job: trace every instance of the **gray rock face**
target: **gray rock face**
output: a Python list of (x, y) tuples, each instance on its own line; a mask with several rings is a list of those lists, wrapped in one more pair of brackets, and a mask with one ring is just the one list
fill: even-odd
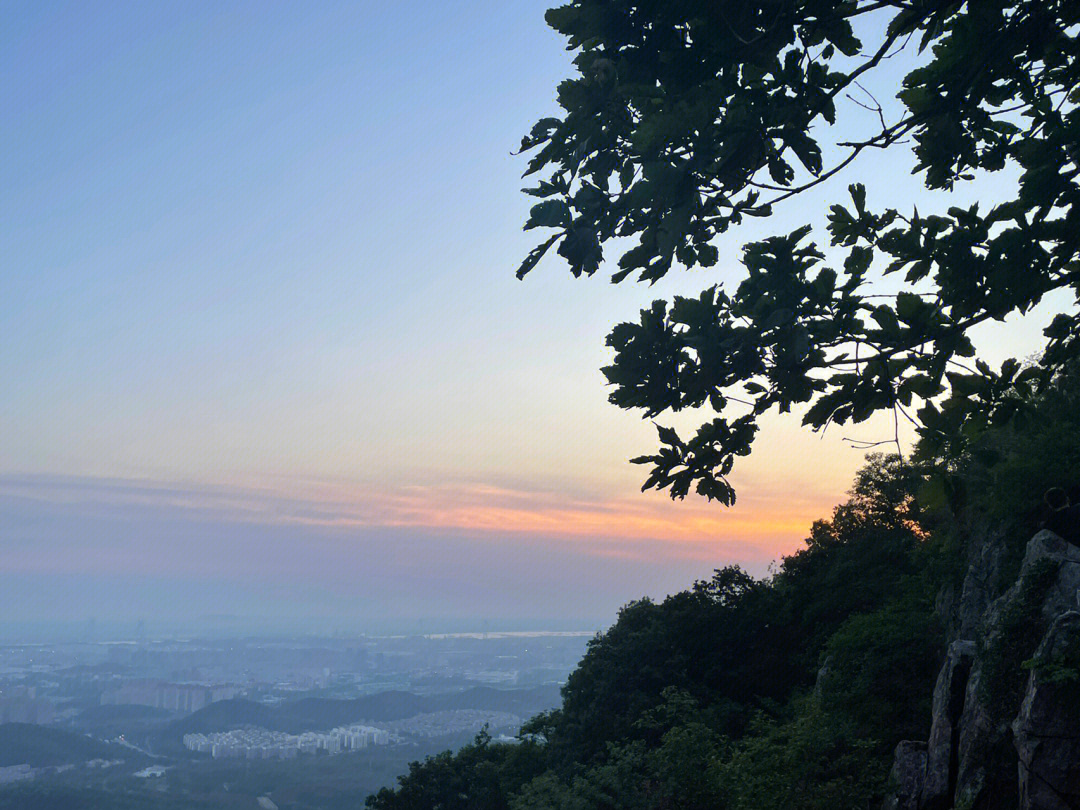
[[(1010, 724), (1020, 705), (996, 705), (1001, 699), (986, 683), (991, 677), (985, 651), (993, 649), (1006, 631), (1010, 616), (1023, 609), (1022, 603), (1040, 569), (1051, 571), (1052, 578), (1046, 590), (1037, 595), (1040, 602), (1035, 608), (1046, 624), (1075, 605), (1076, 590), (1080, 585), (1080, 550), (1050, 532), (1038, 532), (1028, 543), (1017, 580), (1002, 596), (990, 603), (983, 613), (979, 632), (984, 639), (984, 654), (976, 659), (967, 686), (963, 713), (959, 721), (960, 732), (957, 755), (957, 770), (951, 805), (976, 810), (1011, 810), (1017, 806), (1016, 761), (1013, 750)], [(1029, 640), (1033, 646), (1037, 642), (1037, 637)], [(1075, 559), (1076, 565), (1065, 564)]]
[[(1005, 544), (1000, 537), (985, 535), (983, 544), (971, 550), (971, 562), (959, 598), (947, 595), (938, 601), (954, 638), (935, 684), (931, 733), (924, 752), (919, 743), (903, 742), (896, 751), (885, 810), (1014, 810), (1077, 810), (1080, 800), (1080, 548), (1044, 530), (1029, 541), (1017, 580), (1003, 593), (1002, 575)], [(1035, 664), (1022, 695), (1016, 693), (1018, 668), (1036, 645)], [(1076, 660), (1076, 678), (1061, 661)]]
[(827, 656), (820, 667), (815, 678), (815, 683), (813, 691), (815, 698), (820, 699), (831, 674), (832, 656)]
[(927, 743), (919, 741), (901, 741), (897, 746), (894, 757), (894, 762), (889, 777), (890, 793), (883, 806), (883, 810), (918, 810), (926, 773), (927, 757)]
[(974, 641), (955, 641), (949, 646), (946, 658), (938, 677), (933, 696), (933, 719), (927, 749), (927, 760), (920, 807), (929, 810), (944, 810), (950, 806), (956, 782), (960, 729), (959, 724), (963, 710), (968, 678), (976, 651)]
[(955, 783), (949, 807), (960, 806), (977, 810), (1014, 810), (1016, 789), (1011, 763), (1002, 762), (1001, 751), (1008, 751), (1008, 724), (998, 711), (984, 699), (983, 681), (986, 675), (980, 661), (976, 661), (968, 681), (963, 714), (960, 719)]
[(1003, 560), (1006, 555), (1005, 539), (997, 534), (987, 533), (981, 541), (969, 543), (969, 554), (971, 561), (965, 576), (960, 596), (955, 608), (955, 615), (947, 622), (953, 630), (952, 637), (962, 639), (972, 639), (978, 636), (982, 630), (987, 610), (995, 598), (1000, 595)]
[(1080, 612), (1070, 611), (1058, 616), (1037, 650), (1019, 714), (1013, 724), (1014, 742), (1019, 761), (1020, 809), (1025, 810), (1069, 810), (1080, 807), (1080, 674)]
[(1067, 542), (1051, 532), (1045, 530), (1038, 533), (1028, 544), (1021, 571), (1021, 580), (1030, 569), (1040, 560), (1046, 560), (1059, 564), (1058, 575), (1045, 597), (1042, 610), (1043, 617), (1051, 622), (1063, 612), (1077, 609), (1080, 592), (1080, 547)]

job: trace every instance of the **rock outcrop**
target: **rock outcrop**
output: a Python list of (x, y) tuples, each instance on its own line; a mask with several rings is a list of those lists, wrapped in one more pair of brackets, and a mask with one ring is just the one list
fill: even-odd
[(1004, 556), (1002, 538), (986, 537), (973, 554), (959, 599), (947, 597), (939, 602), (949, 609), (948, 624), (954, 637), (934, 687), (931, 735), (923, 750), (918, 742), (901, 742), (896, 751), (885, 810), (1062, 810), (1080, 808), (1080, 611), (1080, 548), (1044, 530), (1029, 541), (1017, 578), (1002, 594), (994, 585), (1001, 580)]
[(890, 794), (885, 803), (884, 810), (919, 810), (922, 792), (927, 766), (927, 743), (920, 741), (901, 741), (896, 748), (893, 765), (889, 777)]
[(976, 652), (975, 642), (962, 640), (951, 643), (935, 686), (933, 700), (933, 719), (927, 749), (926, 769), (919, 806), (928, 810), (945, 810), (950, 806), (956, 783), (961, 716), (964, 708), (968, 678)]
[(1034, 657), (1021, 709), (1012, 727), (1019, 764), (1019, 806), (1024, 809), (1071, 810), (1080, 806), (1080, 612), (1070, 611), (1057, 617)]

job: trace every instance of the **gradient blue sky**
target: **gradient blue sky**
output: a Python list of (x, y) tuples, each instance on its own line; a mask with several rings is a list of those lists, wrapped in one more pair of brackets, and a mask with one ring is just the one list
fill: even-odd
[[(362, 622), (384, 616), (609, 621), (618, 605), (644, 594), (662, 595), (730, 561), (760, 573), (840, 497), (862, 457), (838, 433), (815, 437), (789, 421), (770, 422), (752, 459), (737, 472), (741, 504), (732, 510), (638, 494), (639, 471), (624, 462), (652, 445), (652, 427), (607, 405), (601, 374), (607, 328), (656, 298), (737, 274), (737, 245), (747, 237), (821, 221), (832, 187), (723, 242), (720, 274), (680, 274), (650, 289), (575, 281), (554, 261), (517, 283), (512, 272), (534, 239), (520, 230), (529, 202), (520, 192), (523, 161), (510, 155), (533, 120), (554, 110), (554, 85), (569, 72), (569, 56), (541, 18), (547, 2), (515, 2), (108, 3), (0, 2), (0, 263), (0, 614), (15, 620), (145, 617), (182, 620), (213, 614)], [(902, 205), (914, 200), (919, 186), (894, 158), (867, 157), (863, 178), (887, 178), (876, 202)], [(1031, 354), (1040, 345), (1036, 318), (1031, 325), (995, 325), (984, 330), (982, 344), (989, 357)], [(990, 178), (958, 194), (959, 200), (990, 196), (1009, 178)], [(870, 423), (855, 435), (878, 439), (884, 426)]]

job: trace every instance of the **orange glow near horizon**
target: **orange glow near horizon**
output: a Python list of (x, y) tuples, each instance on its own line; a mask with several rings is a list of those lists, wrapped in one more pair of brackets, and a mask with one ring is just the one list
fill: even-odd
[(776, 509), (776, 494), (750, 489), (732, 509), (694, 499), (676, 503), (659, 493), (581, 498), (569, 493), (466, 484), (377, 488), (326, 481), (276, 482), (274, 487), (166, 484), (158, 482), (71, 478), (53, 480), (44, 488), (41, 481), (0, 480), (0, 491), (57, 503), (120, 506), (158, 506), (220, 521), (260, 525), (301, 525), (337, 530), (382, 528), (432, 530), (492, 538), (509, 535), (550, 542), (578, 544), (585, 552), (606, 556), (635, 556), (635, 546), (644, 544), (654, 551), (659, 543), (673, 558), (714, 560), (731, 556), (763, 560), (793, 551), (816, 519), (827, 516), (837, 499), (820, 493), (783, 499), (784, 509)]

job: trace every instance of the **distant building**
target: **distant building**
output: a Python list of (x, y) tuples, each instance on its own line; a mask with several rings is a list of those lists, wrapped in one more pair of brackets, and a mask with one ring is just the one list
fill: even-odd
[(102, 694), (101, 701), (103, 705), (144, 705), (181, 713), (192, 713), (214, 702), (235, 697), (240, 690), (236, 687), (221, 685), (210, 686), (202, 684), (181, 684), (152, 680), (129, 681), (117, 689)]
[(0, 693), (0, 723), (14, 722), (36, 724), (49, 724), (55, 719), (55, 707), (50, 701), (36, 696), (36, 688), (18, 685), (4, 688)]
[(183, 744), (189, 750), (200, 753), (207, 753), (216, 759), (232, 758), (257, 759), (290, 759), (301, 753), (315, 754), (322, 750), (332, 755), (349, 750), (358, 750), (374, 745), (387, 745), (390, 741), (390, 734), (387, 730), (361, 725), (345, 726), (326, 732), (310, 731), (295, 735), (258, 728), (235, 729), (231, 731), (206, 734), (196, 733), (183, 736)]

